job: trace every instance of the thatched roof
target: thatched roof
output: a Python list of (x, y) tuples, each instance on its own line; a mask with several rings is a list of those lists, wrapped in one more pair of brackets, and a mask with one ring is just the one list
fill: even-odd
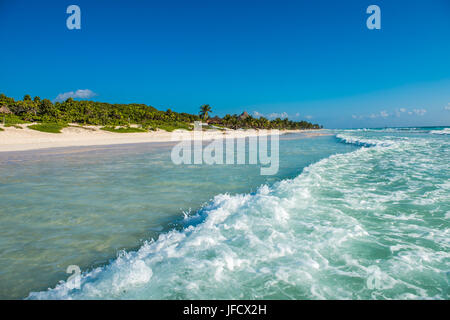
[(1, 106), (0, 109), (0, 114), (12, 114), (12, 113), (7, 106)]
[(220, 117), (216, 116), (212, 118), (209, 118), (207, 121), (208, 124), (219, 124), (223, 121), (222, 120)]
[(242, 120), (243, 120), (249, 117), (249, 114), (245, 111), (238, 117)]

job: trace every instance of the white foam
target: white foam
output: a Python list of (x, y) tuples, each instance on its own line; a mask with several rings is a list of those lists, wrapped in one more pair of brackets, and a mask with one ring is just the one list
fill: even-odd
[(442, 130), (436, 130), (430, 131), (431, 134), (446, 135), (450, 135), (450, 128), (445, 128)]
[[(445, 165), (431, 142), (420, 139), (381, 138), (362, 136), (358, 133), (344, 132), (337, 136), (344, 142), (376, 146), (372, 148), (362, 148), (351, 153), (332, 156), (306, 168), (301, 175), (291, 180), (284, 180), (271, 187), (263, 186), (254, 194), (218, 195), (208, 205), (195, 215), (195, 223), (180, 231), (174, 230), (160, 236), (158, 240), (146, 243), (136, 252), (123, 253), (108, 265), (82, 274), (81, 289), (70, 290), (64, 282), (49, 291), (30, 293), (29, 299), (96, 299), (100, 298), (145, 299), (250, 299), (273, 298), (302, 299), (326, 299), (447, 298), (445, 272), (450, 251), (448, 219), (449, 208), (448, 175), (440, 177), (434, 173)], [(434, 199), (432, 205), (436, 209), (431, 220), (429, 215), (428, 202), (415, 202), (424, 187), (424, 180)]]

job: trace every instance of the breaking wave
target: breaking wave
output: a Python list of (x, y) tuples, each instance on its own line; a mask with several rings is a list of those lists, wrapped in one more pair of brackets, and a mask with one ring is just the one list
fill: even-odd
[(375, 134), (371, 132), (342, 131), (337, 134), (338, 141), (364, 146), (351, 153), (334, 155), (309, 166), (296, 178), (282, 181), (272, 186), (261, 186), (256, 193), (235, 195), (219, 194), (206, 206), (194, 215), (187, 218), (185, 228), (164, 233), (155, 241), (147, 241), (138, 251), (120, 253), (118, 257), (106, 265), (81, 274), (79, 289), (72, 289), (68, 282), (63, 282), (48, 291), (30, 293), (28, 299), (390, 299), (448, 299), (448, 291), (450, 248), (450, 175), (448, 165), (450, 154), (450, 142), (422, 137), (401, 137), (384, 132)]
[(434, 130), (429, 133), (433, 134), (446, 135), (450, 135), (450, 128), (445, 128), (441, 130)]

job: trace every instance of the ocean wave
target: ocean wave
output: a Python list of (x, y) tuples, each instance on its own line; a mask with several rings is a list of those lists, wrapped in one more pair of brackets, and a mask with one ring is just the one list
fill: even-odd
[[(435, 142), (419, 139), (376, 138), (345, 132), (337, 135), (342, 142), (375, 147), (362, 148), (350, 153), (334, 155), (309, 166), (296, 178), (281, 181), (273, 186), (263, 186), (254, 194), (218, 195), (191, 220), (189, 216), (184, 230), (174, 230), (162, 235), (155, 241), (146, 242), (138, 251), (123, 252), (108, 265), (83, 273), (80, 277), (80, 289), (72, 289), (66, 281), (47, 291), (30, 293), (28, 299), (326, 299), (448, 299), (447, 261), (450, 257), (449, 229), (447, 218), (450, 211), (450, 190), (447, 164), (441, 159), (448, 156), (449, 148), (439, 149)], [(426, 203), (432, 197), (434, 203)]]
[(431, 133), (444, 134), (448, 134), (450, 128), (446, 127), (393, 127), (388, 128), (367, 128), (353, 129), (349, 129), (345, 130), (346, 132), (367, 133), (419, 133), (417, 134), (424, 133)]
[(365, 147), (371, 147), (378, 146), (385, 147), (392, 146), (394, 142), (390, 140), (379, 140), (379, 139), (356, 136), (349, 134), (341, 134), (336, 134), (336, 138), (341, 141), (345, 143), (352, 144)]
[(431, 134), (446, 135), (450, 135), (450, 128), (445, 128), (441, 130), (436, 130), (430, 131)]
[(345, 130), (348, 132), (379, 132), (394, 133), (398, 132), (402, 133), (409, 132), (420, 133), (427, 132), (426, 128), (422, 127), (393, 127), (389, 128), (369, 128), (351, 129)]

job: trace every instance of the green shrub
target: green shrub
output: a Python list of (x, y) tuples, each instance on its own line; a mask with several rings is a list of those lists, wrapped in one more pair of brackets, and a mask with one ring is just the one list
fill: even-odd
[(188, 123), (182, 122), (168, 121), (170, 122), (160, 121), (153, 121), (149, 123), (147, 123), (147, 126), (151, 127), (153, 131), (157, 128), (170, 132), (171, 132), (177, 129), (192, 130), (192, 126)]
[(19, 117), (13, 114), (10, 114), (6, 115), (0, 116), (0, 120), (3, 124), (4, 121), (5, 126), (29, 123), (29, 122), (23, 120)]
[(15, 124), (5, 124), (5, 127), (13, 127), (17, 129), (24, 129), (20, 126)]
[(118, 133), (133, 133), (142, 132), (146, 132), (148, 131), (141, 128), (126, 127), (122, 127), (118, 128), (108, 126), (106, 127), (102, 127), (101, 130)]
[(79, 128), (84, 129), (90, 131), (96, 131), (96, 129), (88, 127), (81, 126), (77, 125), (70, 125), (67, 127)]
[(36, 124), (28, 126), (30, 129), (39, 131), (43, 132), (52, 133), (61, 133), (61, 130), (66, 127), (68, 126), (64, 124), (54, 123), (43, 123), (41, 124)]

